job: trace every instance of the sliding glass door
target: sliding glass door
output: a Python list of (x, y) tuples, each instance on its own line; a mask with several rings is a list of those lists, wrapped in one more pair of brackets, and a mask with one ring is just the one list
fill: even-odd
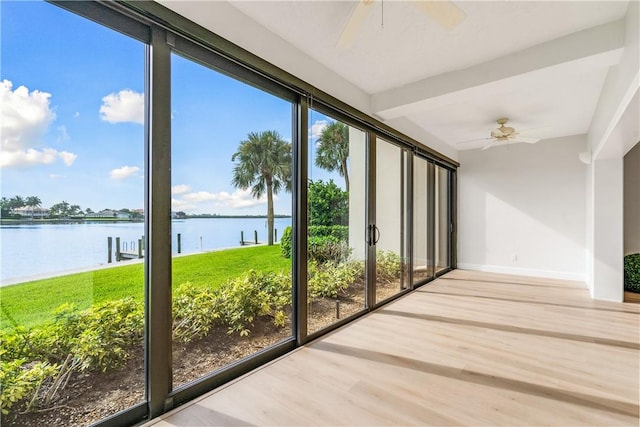
[(411, 156), (409, 152), (399, 146), (378, 138), (375, 145), (375, 210), (370, 216), (376, 215), (370, 233), (370, 241), (375, 248), (375, 256), (372, 260), (375, 264), (375, 302), (377, 303), (389, 298), (410, 287), (408, 275), (409, 271), (409, 237), (408, 210), (409, 196), (408, 189)]
[(434, 256), (435, 262), (435, 272), (440, 273), (450, 268), (450, 255), (452, 224), (450, 212), (450, 191), (449, 170), (437, 165), (435, 167), (435, 177), (434, 188), (435, 192), (434, 217), (434, 222), (436, 227)]

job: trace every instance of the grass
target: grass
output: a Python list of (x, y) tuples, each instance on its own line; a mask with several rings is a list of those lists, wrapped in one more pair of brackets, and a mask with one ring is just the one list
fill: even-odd
[[(72, 304), (79, 309), (85, 309), (95, 303), (132, 296), (141, 302), (144, 291), (144, 266), (140, 263), (32, 281), (0, 288), (0, 328), (5, 329), (17, 325), (31, 327), (53, 319), (55, 310), (64, 303)], [(197, 286), (210, 286), (214, 287), (251, 269), (262, 271), (290, 271), (292, 261), (281, 256), (279, 244), (272, 246), (257, 246), (219, 251), (174, 258), (172, 263), (173, 289), (186, 282), (190, 282)]]

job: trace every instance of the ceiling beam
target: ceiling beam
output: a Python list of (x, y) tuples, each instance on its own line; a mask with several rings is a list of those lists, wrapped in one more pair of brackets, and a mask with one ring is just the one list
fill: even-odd
[(530, 74), (548, 71), (557, 71), (558, 67), (599, 66), (607, 67), (619, 63), (625, 44), (625, 22), (620, 20), (584, 30), (505, 56), (472, 67), (435, 76), (410, 84), (371, 95), (371, 104), (372, 112), (384, 120), (427, 110), (434, 106), (441, 105), (442, 97), (447, 96), (447, 102), (460, 101), (469, 95), (468, 92), (481, 87), (485, 90), (487, 85), (498, 85), (506, 79), (520, 78)]

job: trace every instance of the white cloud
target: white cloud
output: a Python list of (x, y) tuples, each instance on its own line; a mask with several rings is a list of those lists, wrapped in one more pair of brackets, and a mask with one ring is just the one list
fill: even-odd
[(49, 175), (50, 179), (54, 180), (64, 178), (66, 177), (64, 175), (56, 174), (51, 174)]
[[(224, 191), (215, 193), (204, 191), (181, 193), (179, 197), (172, 199), (172, 209), (184, 211), (200, 211), (210, 213), (217, 211), (223, 211), (226, 209), (242, 209), (262, 205), (266, 205), (267, 201), (266, 195), (256, 200), (251, 194), (250, 190), (242, 190), (238, 189), (231, 193)], [(274, 202), (278, 199), (274, 194)]]
[(174, 195), (178, 195), (188, 193), (190, 190), (190, 185), (180, 184), (172, 187), (172, 194)]
[[(0, 85), (0, 166), (5, 167), (28, 166), (53, 163), (58, 158), (62, 158), (68, 166), (69, 153), (65, 152), (61, 153), (54, 149), (46, 147), (42, 148), (42, 139), (51, 124), (55, 119), (55, 114), (50, 105), (51, 94), (36, 90), (30, 91), (26, 86), (20, 86), (13, 91), (13, 82), (5, 79)], [(60, 132), (64, 131), (62, 136), (66, 135), (66, 129), (62, 126)]]
[(62, 159), (66, 166), (70, 166), (73, 164), (77, 157), (77, 155), (73, 153), (66, 151), (62, 151), (57, 154), (60, 159)]
[(318, 120), (311, 126), (310, 131), (311, 134), (310, 137), (314, 143), (318, 138), (320, 138), (322, 132), (330, 123), (329, 121), (325, 120)]
[(37, 150), (30, 148), (26, 150), (6, 151), (2, 150), (0, 161), (0, 166), (4, 167), (17, 166), (28, 166), (42, 164), (51, 164), (56, 160), (58, 153), (55, 149), (50, 148), (46, 148), (42, 150)]
[(62, 125), (57, 127), (57, 129), (59, 133), (59, 135), (55, 141), (59, 143), (67, 141), (70, 139), (66, 126)]
[(73, 116), (74, 118), (78, 118), (80, 116), (80, 112), (75, 112)]
[(119, 180), (125, 179), (131, 177), (137, 176), (137, 174), (140, 168), (135, 166), (123, 166), (123, 167), (115, 169), (110, 172), (110, 176), (112, 179)]
[(144, 123), (144, 95), (128, 89), (124, 89), (117, 93), (110, 94), (102, 98), (103, 103), (100, 108), (100, 118), (105, 121), (111, 123), (132, 122), (142, 124)]
[(14, 90), (12, 82), (5, 79), (0, 86), (1, 114), (0, 128), (2, 136), (2, 151), (13, 151), (24, 150), (33, 146), (38, 143), (55, 117), (55, 113), (50, 109), (49, 100), (51, 94), (35, 90), (30, 92), (25, 86), (20, 86)]

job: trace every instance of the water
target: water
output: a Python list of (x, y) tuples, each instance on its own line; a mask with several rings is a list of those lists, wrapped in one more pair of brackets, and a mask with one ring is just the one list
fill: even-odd
[[(123, 250), (125, 245), (128, 251), (136, 253), (138, 241), (144, 233), (143, 223), (85, 223), (83, 224), (34, 224), (0, 226), (1, 247), (0, 258), (0, 280), (2, 284), (9, 281), (13, 282), (17, 278), (41, 274), (49, 274), (107, 264), (107, 237), (113, 237), (115, 251), (115, 237), (120, 237)], [(244, 230), (244, 240), (254, 241), (254, 229), (258, 232), (259, 242), (266, 242), (267, 238), (266, 218), (191, 218), (184, 220), (172, 220), (172, 251), (177, 253), (177, 234), (181, 233), (181, 243), (182, 253), (192, 253), (239, 246), (240, 232)], [(275, 218), (275, 227), (278, 231), (278, 241), (285, 227), (291, 224), (291, 218)]]

